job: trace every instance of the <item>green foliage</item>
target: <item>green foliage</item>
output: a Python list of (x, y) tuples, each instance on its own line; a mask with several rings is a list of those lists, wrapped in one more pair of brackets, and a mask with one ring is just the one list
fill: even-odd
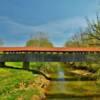
[(40, 39), (39, 40), (35, 39), (31, 39), (27, 41), (26, 46), (39, 47), (52, 47), (53, 46), (52, 43), (51, 44), (48, 40), (44, 40)]
[(41, 33), (37, 33), (37, 35), (33, 37), (26, 42), (26, 46), (39, 47), (53, 47), (53, 45), (49, 40), (45, 33), (39, 32)]
[(58, 70), (59, 66), (62, 67), (64, 66), (60, 63), (56, 62), (31, 62), (30, 64), (30, 68), (33, 69), (40, 71), (46, 74), (47, 73), (56, 73), (60, 70)]
[(85, 31), (81, 31), (78, 33), (74, 34), (74, 36), (72, 36), (72, 38), (64, 44), (66, 45), (64, 46), (75, 47), (92, 47), (90, 46), (94, 47), (92, 46), (97, 47), (99, 47), (100, 45), (100, 20), (98, 14), (97, 16), (97, 20), (95, 21), (89, 21), (91, 20), (87, 19), (87, 27), (83, 30)]
[[(85, 31), (82, 31), (74, 35), (70, 40), (65, 43), (65, 47), (100, 47), (100, 20), (98, 16), (97, 15), (97, 20), (95, 21), (91, 21), (87, 19), (87, 27), (83, 30)], [(82, 67), (83, 65), (87, 70), (91, 70), (95, 72), (96, 71), (100, 69), (100, 65), (99, 67), (100, 63), (100, 62), (99, 58), (100, 59), (99, 55), (92, 55), (92, 56), (88, 54), (87, 53), (87, 57), (94, 60), (96, 64), (92, 63), (93, 62), (89, 63), (90, 62), (83, 63), (85, 62), (79, 63), (81, 62), (77, 63), (75, 61), (74, 66)]]

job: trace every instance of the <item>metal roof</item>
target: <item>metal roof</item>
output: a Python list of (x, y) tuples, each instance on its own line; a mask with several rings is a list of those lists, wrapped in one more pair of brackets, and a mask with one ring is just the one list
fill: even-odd
[(34, 51), (35, 52), (36, 51), (37, 52), (41, 51), (40, 52), (44, 51), (42, 52), (100, 52), (100, 48), (91, 47), (87, 48), (79, 47), (80, 48), (76, 47), (56, 47), (50, 48), (52, 47), (46, 48), (42, 47), (44, 48), (39, 47), (41, 48), (33, 47), (0, 47), (0, 52), (18, 52), (16, 51), (21, 52), (30, 52)]

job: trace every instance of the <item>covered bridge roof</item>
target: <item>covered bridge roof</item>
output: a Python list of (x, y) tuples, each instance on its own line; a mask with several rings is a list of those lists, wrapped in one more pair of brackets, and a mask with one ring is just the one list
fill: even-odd
[(33, 47), (0, 47), (0, 52), (18, 52), (16, 51), (21, 52), (33, 52), (31, 51), (36, 52), (100, 52), (100, 48), (96, 48), (92, 47), (87, 48), (79, 47), (80, 48), (76, 47), (56, 47), (50, 48), (52, 47), (46, 48), (42, 47), (44, 48), (39, 47), (41, 48)]

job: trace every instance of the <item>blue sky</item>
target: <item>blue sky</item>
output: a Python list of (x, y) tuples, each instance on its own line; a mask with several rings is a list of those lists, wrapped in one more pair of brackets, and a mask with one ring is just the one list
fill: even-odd
[(73, 34), (78, 32), (80, 28), (82, 28), (86, 27), (86, 22), (85, 17), (89, 17), (91, 19), (95, 19), (96, 17), (96, 11), (97, 13), (100, 9), (100, 0), (0, 0), (0, 38), (4, 39), (5, 43), (5, 46), (24, 46), (26, 41), (32, 36), (36, 35), (39, 32), (44, 32), (48, 34), (48, 36), (55, 46), (63, 46), (63, 45)]

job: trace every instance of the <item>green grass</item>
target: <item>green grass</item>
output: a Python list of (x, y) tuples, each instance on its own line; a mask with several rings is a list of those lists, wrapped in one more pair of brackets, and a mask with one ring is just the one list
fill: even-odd
[(22, 68), (22, 64), (24, 63), (21, 62), (6, 62), (7, 67), (8, 66), (11, 66), (19, 68)]
[[(25, 100), (31, 100), (32, 96), (35, 95), (41, 95), (41, 94), (38, 88), (34, 87), (35, 88), (30, 88), (20, 89), (19, 84), (23, 82), (26, 88), (30, 83), (34, 83), (35, 79), (38, 75), (34, 74), (31, 72), (24, 70), (15, 69), (5, 68), (0, 68), (0, 100), (18, 100), (18, 98), (23, 98)], [(57, 82), (51, 83), (50, 89), (49, 93), (54, 93), (63, 92), (67, 94), (83, 94), (81, 93), (86, 94), (100, 93), (100, 82), (99, 80), (97, 84), (95, 81), (91, 82), (92, 81), (88, 81), (80, 82), (82, 81), (75, 82), (77, 81), (70, 82), (66, 81), (68, 82)], [(66, 73), (72, 69), (63, 65), (65, 64), (54, 62), (56, 63), (45, 63), (37, 62), (39, 63), (33, 62), (30, 63), (30, 68), (33, 69), (41, 70), (42, 68), (45, 69), (46, 69), (47, 73), (52, 74), (50, 75), (54, 78), (59, 77), (58, 75), (58, 71), (64, 71), (65, 75), (67, 75), (63, 77), (65, 78), (72, 78), (76, 76), (72, 75), (71, 75), (68, 73)], [(7, 62), (6, 65), (8, 66), (12, 66), (16, 68), (22, 68), (22, 63), (20, 62), (15, 63), (13, 62)], [(57, 91), (60, 90), (61, 88), (61, 91)], [(64, 91), (63, 89), (64, 87)]]
[(25, 100), (31, 100), (32, 96), (35, 95), (39, 95), (39, 93), (37, 89), (30, 88), (27, 90), (14, 90), (10, 91), (10, 93), (5, 94), (7, 95), (4, 94), (0, 96), (0, 100), (17, 100), (19, 98), (23, 98)]
[(26, 89), (20, 90), (19, 85), (22, 81), (25, 85), (26, 88), (27, 86), (30, 82), (34, 82), (34, 81), (36, 77), (36, 75), (35, 75), (30, 72), (22, 70), (10, 69), (4, 68), (6, 69), (0, 68), (0, 100), (17, 100), (16, 98), (22, 97), (26, 99), (24, 100), (31, 100), (29, 99), (33, 96), (31, 95), (38, 94), (39, 94), (39, 90), (36, 88), (31, 88), (24, 90)]

